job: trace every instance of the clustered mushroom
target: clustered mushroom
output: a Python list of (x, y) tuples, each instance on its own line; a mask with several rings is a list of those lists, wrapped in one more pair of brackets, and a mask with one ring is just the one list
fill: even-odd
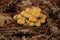
[(45, 15), (41, 12), (41, 8), (37, 7), (29, 7), (27, 8), (21, 12), (19, 13), (21, 14), (18, 14), (13, 17), (14, 19), (15, 20), (16, 20), (18, 24), (29, 25), (30, 27), (33, 26), (40, 27), (41, 25), (41, 23), (45, 23), (46, 15)]

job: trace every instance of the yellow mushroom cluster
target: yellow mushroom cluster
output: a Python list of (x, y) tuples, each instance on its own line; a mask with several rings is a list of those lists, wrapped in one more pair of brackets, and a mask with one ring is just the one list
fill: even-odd
[(16, 15), (12, 18), (14, 18), (14, 20), (16, 20), (18, 24), (29, 25), (30, 26), (34, 26), (38, 27), (41, 26), (41, 23), (44, 23), (46, 18), (46, 14), (45, 16), (42, 12), (41, 14), (41, 9), (38, 7), (29, 7), (27, 8), (21, 12), (19, 13), (21, 14)]

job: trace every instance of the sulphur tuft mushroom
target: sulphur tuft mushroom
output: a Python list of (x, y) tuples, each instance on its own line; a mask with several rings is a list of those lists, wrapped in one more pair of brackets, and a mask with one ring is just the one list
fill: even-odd
[(45, 16), (41, 11), (41, 8), (37, 7), (29, 7), (24, 10), (20, 12), (20, 14), (14, 16), (14, 19), (18, 19), (16, 20), (18, 24), (20, 24), (32, 26), (40, 27), (41, 25), (41, 23), (45, 23), (46, 18), (46, 14)]

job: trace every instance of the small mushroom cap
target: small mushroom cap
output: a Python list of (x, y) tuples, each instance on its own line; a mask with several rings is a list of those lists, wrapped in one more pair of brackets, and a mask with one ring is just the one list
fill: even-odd
[(33, 7), (33, 12), (41, 12), (41, 9), (38, 7)]
[(26, 12), (24, 11), (23, 10), (20, 14), (23, 16), (24, 16)]
[(27, 18), (29, 18), (31, 15), (29, 12), (23, 11), (22, 10), (21, 15)]
[(40, 13), (34, 12), (32, 12), (32, 15), (38, 18), (40, 15)]
[(37, 21), (37, 18), (33, 16), (32, 16), (28, 19), (33, 22)]
[(41, 20), (39, 19), (35, 22), (35, 26), (39, 27), (40, 25), (41, 27)]
[(29, 7), (28, 9), (27, 7), (25, 11), (31, 13), (32, 13), (32, 8)]
[(17, 20), (18, 19), (22, 18), (22, 15), (18, 14), (17, 16)]
[(26, 23), (30, 26), (34, 26), (34, 22), (33, 22), (30, 21)]
[(44, 15), (43, 15), (40, 20), (41, 20), (41, 23), (45, 23), (46, 16)]
[(17, 15), (14, 15), (13, 19), (16, 20), (17, 20)]
[(37, 27), (41, 26), (41, 23), (37, 22), (35, 24), (36, 28)]
[(25, 18), (21, 18), (17, 20), (17, 23), (20, 24), (24, 24), (25, 22)]

